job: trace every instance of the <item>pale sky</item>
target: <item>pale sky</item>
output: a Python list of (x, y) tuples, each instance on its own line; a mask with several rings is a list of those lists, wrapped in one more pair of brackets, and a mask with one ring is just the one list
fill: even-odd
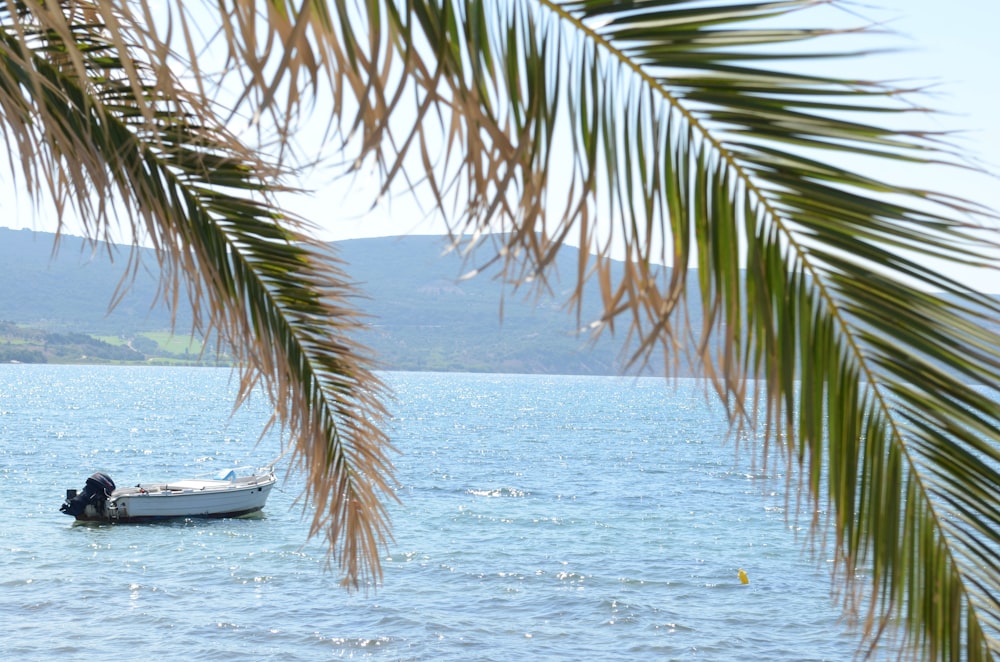
[[(938, 0), (873, 0), (869, 3), (850, 5), (860, 16), (887, 21), (886, 27), (901, 35), (884, 37), (885, 46), (902, 49), (893, 54), (868, 56), (864, 63), (852, 62), (839, 74), (846, 75), (855, 66), (858, 77), (937, 83), (934, 96), (925, 100), (927, 104), (948, 113), (932, 119), (927, 128), (962, 131), (958, 143), (1000, 175), (1000, 40), (995, 33), (1000, 21), (1000, 0), (952, 0), (944, 5)], [(349, 196), (343, 187), (328, 187), (314, 195), (284, 202), (293, 210), (324, 227), (324, 239), (334, 239), (442, 231), (442, 226), (421, 221), (408, 200), (398, 197), (387, 207), (365, 214), (372, 200), (372, 190), (354, 190)], [(957, 171), (925, 169), (917, 185), (969, 198), (1000, 212), (1000, 180)], [(51, 231), (55, 229), (43, 212), (30, 210), (27, 196), (10, 191), (0, 198), (0, 226)], [(954, 276), (985, 291), (1000, 292), (1000, 276), (953, 270)]]

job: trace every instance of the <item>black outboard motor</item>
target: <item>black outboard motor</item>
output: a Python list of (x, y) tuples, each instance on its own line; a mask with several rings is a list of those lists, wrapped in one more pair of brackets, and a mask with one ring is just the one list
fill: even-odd
[(87, 479), (86, 484), (82, 492), (77, 494), (75, 490), (67, 490), (66, 499), (60, 509), (65, 514), (81, 519), (88, 506), (94, 506), (96, 515), (103, 517), (107, 499), (115, 489), (115, 484), (108, 474), (97, 472)]

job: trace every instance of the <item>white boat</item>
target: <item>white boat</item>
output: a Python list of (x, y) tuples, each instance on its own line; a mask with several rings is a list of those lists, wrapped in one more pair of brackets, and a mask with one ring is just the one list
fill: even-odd
[(268, 469), (244, 476), (237, 476), (235, 471), (228, 471), (225, 476), (212, 479), (188, 479), (118, 489), (110, 477), (102, 473), (94, 473), (87, 481), (83, 491), (67, 490), (66, 499), (60, 510), (80, 521), (139, 522), (178, 518), (238, 517), (261, 511), (276, 480), (273, 469)]

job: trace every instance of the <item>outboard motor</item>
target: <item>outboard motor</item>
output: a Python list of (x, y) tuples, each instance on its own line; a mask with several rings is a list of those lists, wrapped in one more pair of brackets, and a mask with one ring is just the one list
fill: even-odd
[(104, 517), (107, 499), (115, 489), (115, 484), (108, 474), (97, 472), (87, 479), (83, 491), (77, 494), (75, 490), (67, 490), (66, 499), (60, 509), (63, 513), (81, 519), (88, 519), (92, 517), (83, 517), (86, 513), (88, 505), (94, 507), (93, 514), (100, 518)]

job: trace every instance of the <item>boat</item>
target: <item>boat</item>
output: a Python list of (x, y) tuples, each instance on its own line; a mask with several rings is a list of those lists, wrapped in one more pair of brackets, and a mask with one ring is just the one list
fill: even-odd
[(258, 512), (263, 508), (276, 479), (273, 468), (269, 467), (240, 477), (235, 470), (229, 470), (222, 475), (209, 479), (197, 478), (119, 488), (107, 474), (98, 472), (89, 477), (82, 491), (69, 489), (60, 510), (78, 521), (99, 522), (143, 522), (181, 518), (206, 518), (239, 517)]

